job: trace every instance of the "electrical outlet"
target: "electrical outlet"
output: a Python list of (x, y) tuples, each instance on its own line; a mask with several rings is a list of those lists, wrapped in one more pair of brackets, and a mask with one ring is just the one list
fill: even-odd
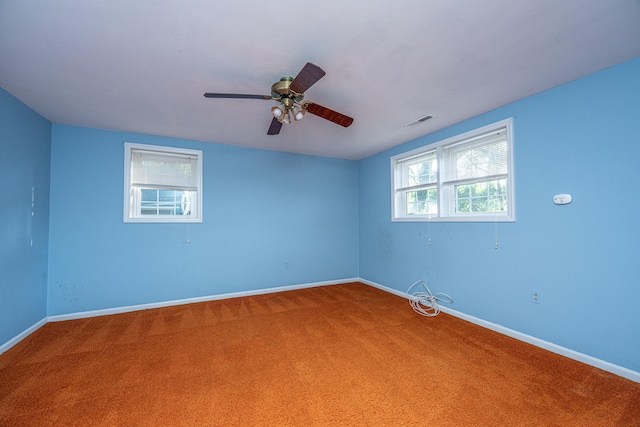
[(538, 291), (532, 290), (531, 293), (531, 302), (536, 304), (540, 304), (540, 294)]

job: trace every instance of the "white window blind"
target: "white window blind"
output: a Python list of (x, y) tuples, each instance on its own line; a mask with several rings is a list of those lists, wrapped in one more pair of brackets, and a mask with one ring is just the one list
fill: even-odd
[(500, 178), (506, 176), (508, 172), (508, 145), (506, 127), (477, 137), (465, 142), (443, 147), (443, 156), (446, 163), (444, 184), (460, 181), (471, 182), (478, 180), (484, 180), (488, 178)]
[(401, 184), (403, 189), (423, 186), (435, 183), (437, 180), (437, 164), (435, 151), (431, 153), (428, 153), (403, 161), (402, 164)]
[(184, 155), (169, 153), (162, 153), (136, 149), (132, 149), (131, 154), (131, 185), (138, 187), (195, 191), (198, 186), (198, 160), (197, 156)]

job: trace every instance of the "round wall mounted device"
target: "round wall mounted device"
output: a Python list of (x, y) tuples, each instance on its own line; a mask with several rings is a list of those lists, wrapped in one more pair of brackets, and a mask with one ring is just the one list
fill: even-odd
[(559, 205), (563, 205), (568, 204), (572, 202), (572, 196), (569, 194), (558, 194), (553, 197), (553, 200), (554, 204)]

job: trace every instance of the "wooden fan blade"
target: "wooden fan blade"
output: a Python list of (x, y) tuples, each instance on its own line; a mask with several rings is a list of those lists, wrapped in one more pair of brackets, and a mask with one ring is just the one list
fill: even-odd
[(240, 94), (218, 93), (205, 93), (204, 96), (208, 98), (224, 98), (247, 99), (252, 99), (271, 100), (272, 98), (271, 96), (267, 95)]
[(306, 106), (306, 110), (310, 113), (335, 123), (344, 127), (349, 127), (353, 122), (353, 118), (347, 116), (330, 109), (314, 103), (308, 103)]
[(326, 74), (320, 67), (311, 63), (307, 63), (291, 83), (290, 88), (293, 91), (299, 94), (303, 94), (306, 90), (314, 84), (321, 78)]
[(282, 123), (280, 122), (274, 117), (268, 130), (267, 134), (270, 135), (275, 135), (279, 134), (280, 131), (282, 126)]

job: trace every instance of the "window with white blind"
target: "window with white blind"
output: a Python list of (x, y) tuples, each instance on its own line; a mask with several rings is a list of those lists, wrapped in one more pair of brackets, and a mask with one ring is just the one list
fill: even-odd
[(202, 151), (129, 143), (125, 143), (125, 171), (124, 222), (202, 222)]
[(513, 154), (513, 119), (508, 119), (479, 129), (395, 156), (391, 157), (392, 195), (392, 221), (495, 221), (502, 222), (515, 220)]

